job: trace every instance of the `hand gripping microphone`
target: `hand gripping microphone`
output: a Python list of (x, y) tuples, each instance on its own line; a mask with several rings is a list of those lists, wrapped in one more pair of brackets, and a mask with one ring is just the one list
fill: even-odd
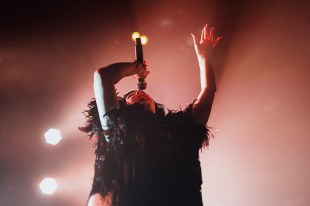
[[(138, 62), (143, 64), (143, 50), (141, 40), (141, 38), (136, 38), (135, 45), (135, 51), (137, 63)], [(137, 83), (137, 88), (140, 90), (145, 90), (147, 86), (147, 84), (143, 78), (138, 78)]]

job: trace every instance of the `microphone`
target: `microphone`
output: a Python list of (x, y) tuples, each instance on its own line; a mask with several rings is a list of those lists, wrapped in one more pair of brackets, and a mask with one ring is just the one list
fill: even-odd
[[(135, 46), (135, 51), (137, 63), (138, 62), (143, 64), (143, 50), (141, 40), (141, 38), (136, 38), (135, 43), (136, 43)], [(147, 84), (143, 78), (138, 78), (137, 83), (137, 88), (140, 90), (145, 90), (147, 86)]]

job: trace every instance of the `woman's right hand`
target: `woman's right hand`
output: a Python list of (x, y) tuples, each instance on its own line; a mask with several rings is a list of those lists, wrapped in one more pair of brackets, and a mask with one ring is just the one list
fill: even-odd
[(135, 75), (134, 73), (133, 77), (138, 78), (143, 78), (143, 79), (147, 78), (150, 73), (151, 72), (147, 69), (147, 65), (145, 61), (142, 63), (136, 61), (132, 63), (136, 64), (135, 65)]

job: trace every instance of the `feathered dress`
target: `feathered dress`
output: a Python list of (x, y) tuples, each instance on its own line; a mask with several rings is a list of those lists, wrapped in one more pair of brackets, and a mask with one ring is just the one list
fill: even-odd
[(157, 107), (155, 114), (145, 110), (141, 104), (128, 105), (123, 98), (119, 97), (120, 108), (114, 108), (108, 111), (106, 115), (108, 120), (108, 130), (102, 130), (95, 100), (93, 100), (88, 104), (89, 108), (86, 112), (87, 122), (86, 126), (81, 128), (84, 132), (88, 132), (91, 138), (94, 134), (97, 138), (95, 154), (94, 176), (92, 188), (90, 195), (100, 193), (103, 198), (109, 193), (112, 194), (112, 205), (115, 206), (175, 206), (202, 206), (201, 187), (202, 182), (201, 169), (199, 159), (199, 149), (204, 145), (208, 145), (209, 132), (205, 125), (195, 123), (191, 115), (192, 103), (183, 111), (169, 111), (166, 115), (162, 108)]

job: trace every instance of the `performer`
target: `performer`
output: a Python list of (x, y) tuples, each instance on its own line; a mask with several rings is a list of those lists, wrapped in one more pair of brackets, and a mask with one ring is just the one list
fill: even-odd
[(146, 63), (130, 62), (116, 63), (97, 70), (94, 75), (94, 83), (95, 99), (89, 103), (87, 113), (87, 125), (79, 129), (97, 137), (96, 150), (95, 171), (91, 193), (88, 202), (89, 206), (113, 205), (120, 206), (147, 206), (151, 205), (172, 206), (202, 206), (201, 187), (202, 181), (199, 157), (199, 149), (208, 143), (209, 134), (206, 125), (209, 118), (216, 89), (215, 79), (213, 69), (209, 61), (209, 54), (211, 49), (220, 42), (221, 37), (214, 39), (214, 28), (209, 29), (207, 25), (202, 29), (200, 41), (192, 34), (195, 49), (199, 63), (201, 91), (196, 100), (182, 111), (169, 111), (166, 115), (163, 105), (156, 103), (149, 94), (140, 90), (130, 91), (122, 97), (118, 97), (114, 85), (125, 77), (132, 76), (146, 79), (149, 74)]

